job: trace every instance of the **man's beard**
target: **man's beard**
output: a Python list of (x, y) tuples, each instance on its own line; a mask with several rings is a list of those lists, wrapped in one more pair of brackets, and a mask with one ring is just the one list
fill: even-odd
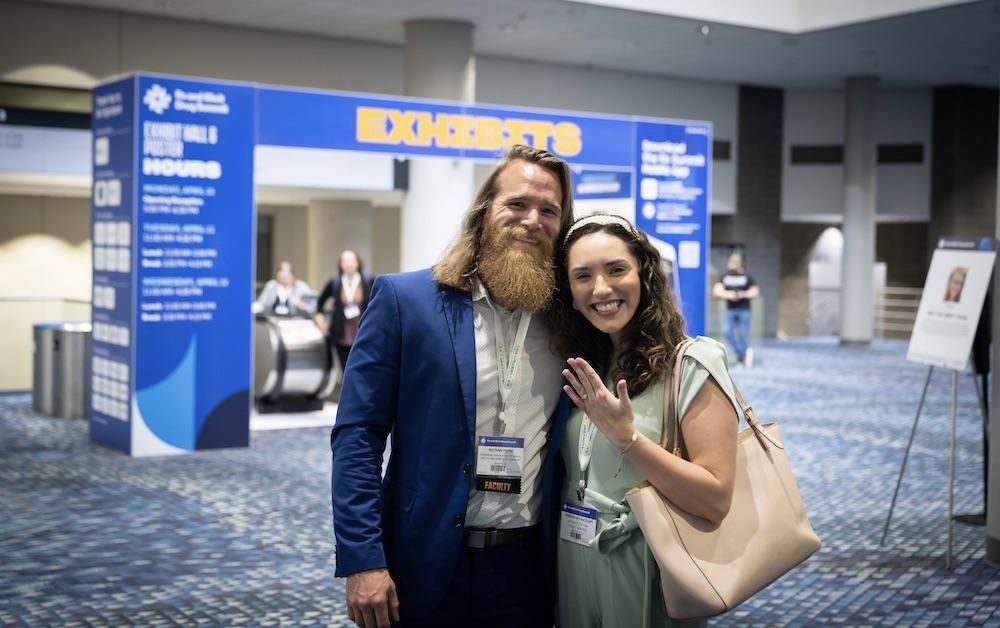
[(488, 223), (484, 229), (478, 265), (479, 276), (494, 302), (510, 311), (520, 310), (535, 314), (547, 306), (553, 295), (555, 284), (552, 244), (542, 232), (533, 237), (539, 241), (538, 249), (524, 250), (515, 244), (515, 238), (529, 237), (529, 233), (523, 226), (497, 228)]

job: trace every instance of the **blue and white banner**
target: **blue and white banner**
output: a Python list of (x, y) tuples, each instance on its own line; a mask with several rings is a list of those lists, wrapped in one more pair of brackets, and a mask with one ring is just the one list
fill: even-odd
[(708, 261), (710, 243), (709, 186), (709, 165), (711, 161), (711, 126), (706, 123), (665, 123), (641, 121), (636, 124), (634, 161), (636, 165), (635, 219), (637, 226), (646, 232), (660, 251), (683, 312), (689, 335), (703, 334), (706, 328)]
[(92, 136), (93, 149), (92, 230), (92, 338), (89, 364), (90, 378), (88, 411), (91, 439), (125, 452), (131, 452), (131, 422), (134, 385), (134, 230), (135, 181), (133, 173), (135, 156), (134, 131), (134, 78), (99, 86), (93, 91)]
[[(94, 293), (94, 388), (92, 424), (94, 439), (137, 456), (180, 453), (201, 449), (249, 445), (252, 272), (254, 265), (253, 159), (255, 140), (255, 101), (252, 87), (156, 77), (139, 76), (95, 90)], [(118, 362), (126, 362), (127, 389), (111, 376), (109, 403), (98, 390), (102, 370), (122, 375)], [(115, 303), (106, 314), (98, 303)], [(118, 423), (110, 424), (101, 405)], [(106, 116), (119, 108), (118, 118)], [(115, 204), (120, 212), (103, 208)]]
[(137, 85), (138, 153), (136, 231), (136, 353), (136, 419), (149, 432), (136, 455), (249, 445), (251, 322), (250, 305), (253, 289), (255, 214), (253, 198), (253, 169), (255, 106), (253, 87), (140, 76)]

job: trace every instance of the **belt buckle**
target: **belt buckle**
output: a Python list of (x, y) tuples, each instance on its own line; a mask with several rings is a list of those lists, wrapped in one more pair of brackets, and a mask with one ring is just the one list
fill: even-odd
[(465, 533), (466, 541), (465, 546), (476, 549), (482, 549), (490, 546), (489, 539), (489, 530), (466, 530)]

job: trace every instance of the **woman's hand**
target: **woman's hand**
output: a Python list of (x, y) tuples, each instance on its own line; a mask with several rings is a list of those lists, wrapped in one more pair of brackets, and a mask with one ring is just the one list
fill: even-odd
[(592, 422), (610, 442), (620, 450), (624, 450), (631, 443), (634, 430), (634, 417), (625, 379), (617, 381), (617, 397), (605, 387), (602, 380), (586, 360), (579, 358), (570, 358), (566, 361), (571, 368), (562, 370), (563, 375), (569, 383), (562, 388), (574, 403), (585, 412)]

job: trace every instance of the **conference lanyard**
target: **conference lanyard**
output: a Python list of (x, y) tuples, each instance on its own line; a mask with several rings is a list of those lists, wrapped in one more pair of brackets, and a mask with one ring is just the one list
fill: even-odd
[(356, 273), (348, 280), (346, 278), (342, 280), (344, 294), (347, 296), (344, 298), (345, 304), (349, 305), (354, 303), (355, 296), (355, 292), (360, 282), (360, 273)]
[(584, 500), (584, 493), (587, 486), (588, 472), (592, 456), (594, 443), (598, 429), (589, 418), (584, 414), (582, 419), (578, 445), (578, 455), (581, 474), (577, 491), (578, 500), (582, 503)]
[(505, 341), (504, 326), (499, 312), (490, 304), (494, 317), (494, 332), (496, 343), (496, 351), (497, 367), (501, 400), (500, 420), (506, 424), (508, 406), (510, 401), (510, 396), (515, 384), (516, 377), (520, 367), (527, 333), (531, 318), (531, 313), (520, 312), (516, 334), (509, 349)]

